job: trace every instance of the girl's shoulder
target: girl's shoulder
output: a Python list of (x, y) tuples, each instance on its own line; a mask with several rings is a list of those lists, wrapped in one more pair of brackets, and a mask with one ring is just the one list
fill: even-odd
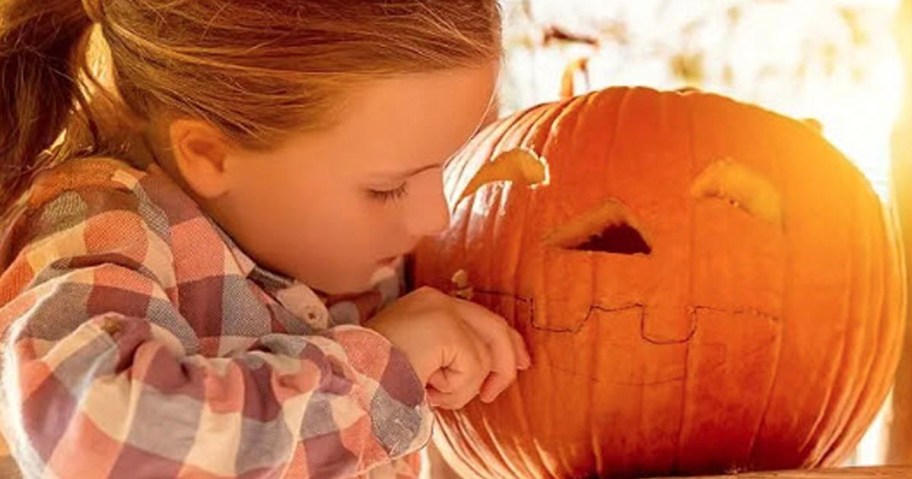
[(88, 157), (68, 160), (47, 169), (38, 174), (0, 229), (0, 272), (15, 254), (27, 245), (39, 240), (67, 232), (90, 235), (105, 231), (115, 231), (122, 236), (133, 235), (138, 242), (147, 234), (155, 235), (165, 241), (170, 241), (175, 224), (195, 220), (204, 226), (208, 224), (198, 205), (156, 165), (144, 170), (134, 167), (129, 162), (111, 157)]
[(39, 207), (67, 192), (91, 189), (97, 190), (128, 191), (134, 191), (148, 175), (147, 171), (140, 170), (132, 166), (128, 162), (111, 157), (88, 157), (68, 160), (43, 171), (37, 175), (25, 196), (24, 207), (29, 208)]
[(94, 157), (67, 160), (38, 174), (23, 198), (19, 208), (0, 229), (0, 302), (21, 293), (31, 279), (40, 276), (45, 280), (66, 271), (56, 265), (85, 265), (94, 262), (111, 262), (139, 270), (165, 288), (172, 288), (191, 275), (193, 262), (225, 266), (227, 248), (209, 220), (192, 199), (156, 165), (140, 170), (126, 161), (108, 157)]
[(153, 222), (171, 222), (204, 216), (198, 204), (173, 181), (163, 169), (153, 163), (143, 168), (139, 168), (127, 161), (113, 157), (86, 157), (67, 160), (39, 173), (21, 200), (19, 205), (23, 211), (39, 211), (45, 209), (49, 204), (70, 198), (65, 203), (70, 204), (75, 198), (87, 211), (126, 210), (136, 213)]

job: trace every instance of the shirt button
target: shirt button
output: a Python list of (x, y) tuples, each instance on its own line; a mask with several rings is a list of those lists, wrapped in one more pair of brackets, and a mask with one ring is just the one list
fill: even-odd
[(112, 318), (106, 318), (100, 328), (110, 335), (114, 336), (121, 331), (122, 328), (119, 322)]
[(323, 312), (317, 308), (312, 306), (306, 306), (303, 310), (304, 313), (303, 318), (307, 324), (312, 327), (319, 328), (323, 328), (327, 327), (327, 326)]

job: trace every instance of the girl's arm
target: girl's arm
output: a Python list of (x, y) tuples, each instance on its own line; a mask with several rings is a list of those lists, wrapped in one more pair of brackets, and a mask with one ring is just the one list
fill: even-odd
[(26, 477), (173, 477), (185, 474), (208, 477), (341, 477), (360, 473), (420, 448), (429, 440), (433, 418), (425, 401), (424, 388), (405, 356), (378, 333), (358, 326), (341, 326), (308, 336), (272, 334), (261, 337), (247, 350), (229, 357), (205, 358), (191, 349), (199, 341), (173, 301), (173, 290), (162, 286), (174, 278), (169, 237), (162, 234), (162, 225), (150, 223), (147, 206), (130, 191), (70, 191), (25, 214), (11, 231), (24, 242), (0, 280), (0, 322), (4, 329), (2, 386), (8, 438)]

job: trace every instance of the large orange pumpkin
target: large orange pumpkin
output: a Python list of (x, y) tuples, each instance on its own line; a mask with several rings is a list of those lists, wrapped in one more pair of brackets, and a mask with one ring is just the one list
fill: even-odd
[(454, 210), (454, 225), (443, 235), (418, 247), (412, 272), (416, 283), (463, 293), (506, 317), (526, 337), (535, 365), (491, 405), (475, 400), (460, 411), (438, 411), (437, 447), (463, 477), (506, 478), (638, 476), (806, 467), (837, 463), (857, 444), (885, 397), (898, 360), (905, 300), (898, 246), (880, 201), (859, 171), (815, 131), (801, 122), (719, 96), (697, 92), (661, 92), (644, 88), (613, 88), (523, 111), (487, 127), (446, 170), (446, 188)]

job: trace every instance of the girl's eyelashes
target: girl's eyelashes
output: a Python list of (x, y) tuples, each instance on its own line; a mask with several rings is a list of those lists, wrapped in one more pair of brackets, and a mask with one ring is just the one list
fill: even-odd
[(397, 201), (403, 199), (408, 193), (407, 187), (408, 183), (404, 183), (400, 186), (390, 190), (385, 190), (369, 189), (368, 193), (371, 198), (382, 203), (387, 203)]

